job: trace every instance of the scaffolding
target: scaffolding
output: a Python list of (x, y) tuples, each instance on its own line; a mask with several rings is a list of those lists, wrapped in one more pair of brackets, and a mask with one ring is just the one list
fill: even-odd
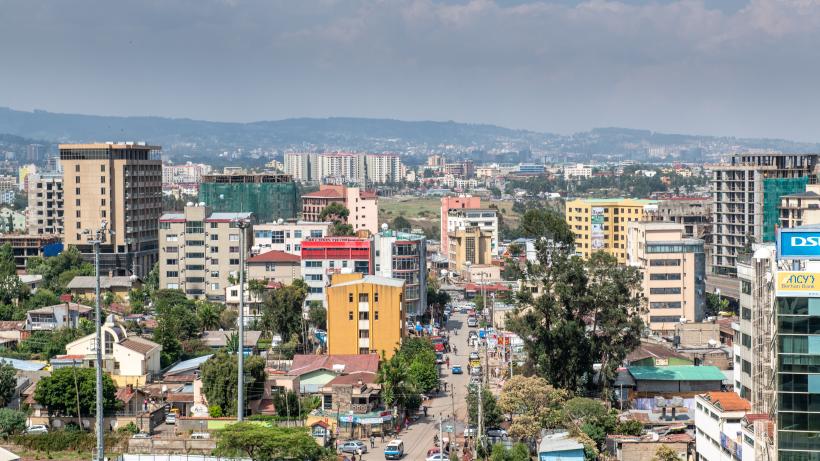
[(806, 192), (806, 186), (809, 182), (809, 176), (794, 178), (767, 178), (763, 180), (763, 217), (762, 242), (775, 242), (775, 229), (780, 223), (780, 213), (781, 197), (792, 194)]
[(291, 219), (297, 216), (299, 200), (299, 193), (297, 184), (290, 181), (273, 181), (283, 177), (290, 178), (284, 175), (259, 175), (248, 177), (241, 175), (221, 175), (216, 178), (219, 182), (203, 182), (200, 186), (199, 201), (203, 202), (215, 212), (253, 212), (258, 223), (272, 222), (278, 219)]

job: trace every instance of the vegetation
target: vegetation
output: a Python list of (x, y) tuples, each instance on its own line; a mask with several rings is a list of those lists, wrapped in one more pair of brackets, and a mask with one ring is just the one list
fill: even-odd
[[(225, 351), (220, 351), (201, 365), (201, 377), (203, 384), (203, 390), (210, 405), (220, 407), (223, 415), (228, 416), (234, 416), (237, 412), (237, 381), (238, 361), (235, 353), (229, 353)], [(245, 401), (261, 398), (264, 386), (265, 376), (265, 360), (258, 356), (249, 356), (244, 359), (245, 389)]]
[[(503, 420), (503, 415), (501, 410), (498, 406), (496, 398), (488, 388), (482, 386), (481, 390), (482, 402), (482, 428), (488, 428), (496, 426)], [(468, 417), (470, 425), (477, 426), (478, 422), (478, 388), (471, 386), (467, 397), (468, 409)]]
[(87, 276), (94, 275), (94, 269), (93, 265), (83, 261), (80, 252), (74, 247), (69, 247), (56, 256), (46, 258), (40, 257), (32, 257), (27, 260), (27, 273), (32, 274), (38, 274), (43, 276), (43, 281), (40, 289), (45, 288), (55, 293), (60, 294), (67, 292), (66, 285), (76, 276)]
[(22, 432), (26, 427), (26, 421), (27, 417), (26, 413), (8, 408), (2, 408), (0, 411), (0, 436), (5, 438), (11, 435)]
[(334, 202), (325, 207), (320, 213), (319, 216), (320, 221), (329, 221), (333, 223), (333, 225), (330, 230), (331, 235), (336, 236), (352, 236), (354, 233), (352, 226), (346, 223), (348, 217), (350, 212), (344, 205)]
[(308, 314), (308, 321), (310, 325), (317, 329), (326, 330), (327, 316), (327, 310), (320, 304), (314, 304), (309, 307)]
[(183, 341), (199, 338), (202, 330), (202, 324), (196, 312), (196, 303), (186, 298), (185, 294), (178, 290), (167, 290), (163, 289), (155, 292), (153, 297), (155, 310), (157, 318), (157, 326), (154, 331), (153, 340), (162, 346), (161, 361), (163, 367), (168, 366), (181, 359), (188, 358), (183, 349)]
[(394, 219), (392, 224), (392, 228), (399, 231), (410, 230), (413, 226), (402, 214)]
[(389, 360), (382, 361), (376, 381), (382, 385), (382, 399), (387, 407), (397, 406), (408, 411), (416, 410), (421, 404), (420, 394), (429, 392), (439, 386), (438, 374), (435, 362), (435, 351), (431, 342), (424, 338), (408, 338)]
[(326, 449), (319, 447), (305, 428), (268, 427), (250, 422), (232, 424), (220, 432), (215, 453), (219, 456), (229, 457), (239, 455), (246, 456), (256, 461), (272, 461), (278, 459), (295, 459), (309, 461), (329, 459), (331, 455)]
[(303, 280), (297, 278), (292, 284), (275, 290), (271, 290), (266, 293), (261, 306), (261, 324), (263, 328), (273, 334), (279, 334), (284, 340), (293, 336), (301, 337), (302, 327), (302, 307), (307, 294), (307, 286)]
[(536, 441), (542, 428), (555, 428), (561, 423), (562, 417), (561, 407), (570, 394), (566, 391), (554, 388), (544, 378), (536, 377), (514, 376), (505, 383), (499, 397), (498, 404), (499, 410), (503, 413), (509, 415), (512, 422), (509, 429), (509, 435), (517, 440)]
[(680, 461), (680, 457), (676, 451), (667, 445), (662, 445), (657, 448), (653, 461)]
[[(84, 368), (67, 367), (57, 369), (49, 376), (44, 377), (39, 381), (34, 394), (34, 399), (41, 405), (47, 408), (50, 415), (58, 415), (77, 416), (78, 409), (82, 416), (95, 415), (96, 407), (96, 370), (92, 368)], [(103, 409), (106, 414), (115, 410), (120, 406), (120, 402), (116, 399), (116, 387), (111, 378), (108, 374), (103, 374)]]
[(13, 396), (14, 396), (17, 383), (16, 376), (16, 371), (11, 364), (3, 362), (0, 366), (0, 408), (5, 407), (9, 404)]

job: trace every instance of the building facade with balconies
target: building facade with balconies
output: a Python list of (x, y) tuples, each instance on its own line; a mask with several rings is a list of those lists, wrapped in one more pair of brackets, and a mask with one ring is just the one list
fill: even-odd
[(415, 317), (423, 315), (427, 308), (426, 298), (427, 286), (426, 239), (424, 235), (414, 234), (385, 229), (374, 236), (374, 274), (383, 277), (400, 279), (405, 281), (404, 309), (407, 317)]
[(350, 237), (326, 237), (317, 239), (310, 238), (303, 241), (302, 246), (302, 275), (305, 282), (308, 286), (308, 292), (306, 303), (316, 302), (320, 303), (326, 307), (325, 288), (330, 282), (331, 274), (349, 273), (372, 274), (372, 263), (371, 240), (362, 238)]

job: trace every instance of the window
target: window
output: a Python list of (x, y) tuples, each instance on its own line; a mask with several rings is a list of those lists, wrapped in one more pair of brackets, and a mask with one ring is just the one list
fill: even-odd
[(169, 230), (170, 228), (170, 223), (168, 222), (160, 222), (159, 225), (159, 229), (165, 230)]
[(657, 287), (655, 288), (650, 288), (650, 294), (660, 295), (677, 294), (681, 294), (681, 287)]
[(239, 246), (230, 246), (229, 248), (229, 252), (232, 253), (239, 253)]
[(169, 283), (166, 285), (167, 289), (179, 289), (179, 287), (178, 283)]
[(205, 278), (203, 277), (197, 276), (195, 277), (188, 277), (186, 278), (186, 282), (191, 283), (201, 283), (205, 282)]
[(239, 241), (239, 234), (230, 234), (229, 237), (229, 241)]
[(301, 250), (301, 246), (300, 244), (296, 244), (294, 247), (294, 251), (300, 252)]
[(200, 271), (205, 270), (205, 266), (204, 265), (194, 264), (189, 264), (187, 265), (186, 266), (186, 270), (189, 271)]
[(105, 164), (101, 164), (100, 167), (101, 167), (100, 170), (101, 172), (105, 172)]
[(374, 311), (374, 320), (379, 320), (379, 311)]
[(178, 236), (174, 235), (170, 235), (166, 236), (166, 241), (169, 242), (177, 242), (178, 240)]
[(205, 256), (206, 255), (202, 252), (190, 252), (186, 253), (186, 258), (190, 258), (194, 259), (199, 258), (204, 258)]
[(212, 283), (211, 285), (211, 289), (212, 291), (219, 290), (219, 283)]
[(374, 302), (378, 302), (379, 301), (379, 297), (378, 292), (374, 292)]
[(747, 348), (751, 348), (752, 346), (751, 340), (751, 336), (744, 333), (743, 332), (741, 342), (743, 346)]
[(370, 352), (367, 347), (360, 347), (359, 350), (359, 354), (361, 355), (365, 355), (370, 353)]
[(76, 176), (75, 179), (75, 181), (76, 183), (80, 183), (80, 176)]
[[(306, 274), (304, 279), (311, 281), (322, 281), (323, 279), (323, 275), (321, 274)], [(268, 270), (272, 270), (274, 269), (270, 269)]]
[(369, 302), (369, 295), (366, 293), (360, 293), (358, 297), (359, 304), (360, 303), (365, 303)]
[(218, 227), (218, 223), (214, 222), (211, 222), (210, 224), (210, 228), (213, 229), (217, 229)]
[(211, 262), (212, 265), (217, 265), (219, 264), (219, 260), (216, 258), (211, 258), (210, 262)]
[(173, 278), (175, 278), (179, 276), (179, 275), (178, 271), (166, 271), (166, 277)]
[(106, 200), (107, 199), (103, 198), (101, 200), (101, 206), (106, 206)]
[(219, 238), (218, 234), (211, 234), (210, 236), (210, 240), (213, 241), (218, 241), (219, 239)]
[(650, 276), (650, 280), (681, 280), (681, 273), (664, 273), (658, 274), (653, 272)]
[(749, 361), (743, 360), (742, 363), (742, 372), (748, 375), (751, 375), (751, 364)]
[(361, 329), (363, 330), (359, 330), (359, 338), (362, 339), (369, 338), (369, 330), (365, 329)]
[(185, 233), (204, 233), (203, 221), (186, 221), (185, 226)]
[(186, 240), (186, 245), (191, 246), (204, 246), (204, 241), (202, 240)]
[(751, 310), (750, 308), (744, 307), (741, 310), (741, 318), (744, 320), (750, 320), (752, 319)]
[(105, 188), (101, 188), (101, 195), (105, 195), (106, 194), (106, 190)]
[(681, 302), (650, 302), (650, 309), (680, 309), (682, 305)]
[(322, 261), (305, 261), (305, 267), (308, 268), (321, 268), (322, 266)]
[[(79, 198), (75, 200), (75, 204), (76, 206), (80, 206), (81, 202)], [(38, 205), (42, 205), (39, 203), (38, 201)]]
[(353, 320), (353, 311), (349, 311), (349, 320)]
[(308, 293), (311, 294), (322, 294), (323, 292), (323, 288), (321, 287), (308, 287)]
[(365, 312), (359, 312), (359, 317), (358, 315), (359, 320), (369, 320), (369, 312)]
[(300, 230), (294, 230), (294, 238), (302, 238), (302, 231)]
[(348, 296), (349, 303), (352, 303), (353, 301), (353, 294), (351, 293), (349, 293)]
[(680, 316), (650, 316), (650, 323), (670, 323), (677, 322), (680, 320)]
[(76, 165), (75, 166), (75, 172), (80, 172), (80, 165), (78, 164)]
[(273, 231), (272, 234), (272, 243), (276, 244), (280, 244), (284, 243), (284, 231)]
[(232, 265), (239, 265), (240, 263), (239, 259), (237, 258), (233, 258), (229, 259), (229, 264)]
[(76, 210), (76, 212), (75, 213), (77, 218), (80, 218), (81, 217), (81, 213), (80, 210)]
[(106, 182), (105, 177), (105, 176), (101, 176), (100, 179), (101, 179), (101, 183), (105, 184), (104, 183)]
[(219, 249), (219, 247), (211, 246), (210, 249), (210, 253), (218, 253)]
[(219, 276), (219, 271), (211, 271), (210, 274), (211, 277), (214, 278), (218, 278)]
[(680, 266), (681, 260), (679, 259), (654, 259), (650, 261), (650, 266)]
[(177, 265), (178, 263), (178, 259), (166, 259), (166, 265)]
[(322, 230), (311, 230), (310, 233), (310, 237), (317, 238), (319, 238), (323, 236), (323, 234)]
[(741, 280), (741, 289), (742, 293), (747, 294), (751, 294), (752, 290), (752, 287), (751, 282), (745, 280)]

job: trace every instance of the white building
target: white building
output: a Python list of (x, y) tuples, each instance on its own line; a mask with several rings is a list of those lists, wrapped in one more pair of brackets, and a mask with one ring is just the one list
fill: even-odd
[(298, 181), (304, 182), (311, 181), (319, 181), (335, 184), (346, 184), (350, 183), (365, 184), (393, 182), (402, 180), (406, 173), (398, 155), (394, 154), (376, 154), (333, 152), (326, 153), (285, 153), (284, 158), (284, 171)]
[(742, 458), (743, 446), (743, 437), (741, 425), (741, 420), (750, 409), (750, 403), (733, 392), (710, 392), (695, 397), (695, 407), (696, 445), (697, 459), (701, 461), (735, 461)]
[(162, 167), (162, 181), (164, 185), (175, 184), (201, 184), (202, 176), (210, 173), (212, 169), (210, 165), (188, 162), (180, 165), (174, 165), (164, 164)]
[(563, 172), (565, 181), (566, 180), (576, 179), (581, 178), (588, 178), (592, 176), (592, 167), (579, 163), (569, 166), (565, 166)]
[(295, 181), (305, 182), (312, 181), (317, 181), (321, 179), (319, 172), (319, 153), (284, 153), (284, 172), (292, 176)]
[(63, 195), (63, 184), (62, 173), (41, 173), (29, 175), (28, 179), (29, 183), (28, 196), (27, 221), (28, 232), (32, 234), (48, 234), (59, 235), (63, 233), (63, 214), (64, 210)]
[(404, 176), (404, 169), (402, 164), (398, 155), (394, 154), (366, 154), (366, 164), (367, 178), (369, 183), (384, 183), (400, 181)]
[(388, 230), (386, 225), (382, 231), (374, 235), (374, 274), (381, 277), (401, 279), (405, 281), (405, 289), (404, 298), (402, 302), (405, 314), (409, 317), (422, 316), (427, 309), (426, 296), (427, 292), (426, 239), (424, 235)]
[(497, 254), (499, 242), (498, 220), (497, 211), (492, 209), (466, 209), (453, 209), (448, 212), (448, 218), (447, 228), (448, 232), (467, 229), (473, 227), (477, 227), (483, 231), (492, 233), (492, 238), (491, 251), (493, 255)]
[(288, 220), (279, 222), (253, 225), (253, 244), (250, 252), (255, 255), (275, 250), (301, 256), (301, 244), (303, 239), (308, 237), (319, 238), (328, 236), (333, 223), (325, 222), (319, 222)]

